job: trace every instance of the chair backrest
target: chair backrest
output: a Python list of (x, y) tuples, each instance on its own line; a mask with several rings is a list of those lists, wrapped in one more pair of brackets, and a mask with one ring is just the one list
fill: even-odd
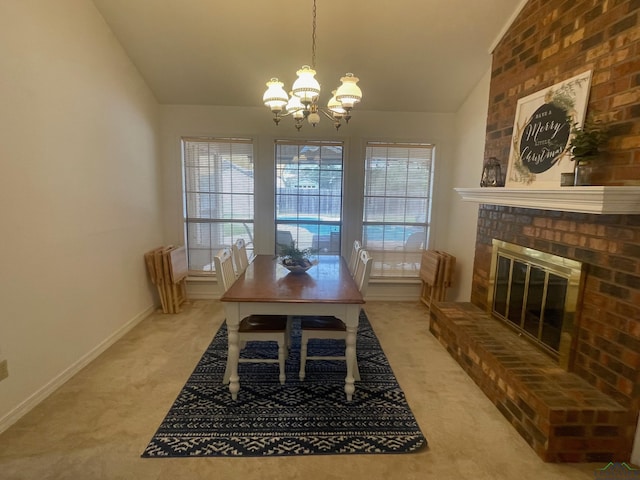
[(355, 240), (352, 249), (348, 265), (349, 270), (352, 276), (354, 276), (359, 258), (358, 254), (362, 247), (360, 240)]
[(425, 239), (425, 232), (424, 231), (420, 232), (415, 232), (410, 234), (406, 241), (404, 246), (404, 250), (409, 251), (417, 251), (422, 250), (424, 245)]
[(292, 235), (290, 231), (282, 230), (277, 230), (276, 235), (276, 254), (280, 254), (281, 245), (291, 246), (294, 240)]
[(239, 275), (245, 271), (247, 267), (249, 262), (247, 253), (246, 248), (246, 244), (244, 239), (240, 238), (235, 243), (232, 248), (233, 248), (233, 257), (235, 265), (236, 270), (236, 274)]
[(373, 263), (373, 259), (367, 250), (361, 248), (358, 255), (358, 261), (354, 275), (354, 279), (362, 296), (365, 296), (368, 287), (369, 279)]
[(223, 293), (227, 291), (235, 281), (236, 277), (233, 266), (232, 253), (230, 248), (226, 247), (218, 251), (214, 257), (214, 263), (216, 272), (216, 276)]

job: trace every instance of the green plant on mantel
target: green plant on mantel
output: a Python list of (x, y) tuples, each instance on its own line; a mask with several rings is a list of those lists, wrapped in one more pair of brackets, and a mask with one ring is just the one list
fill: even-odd
[(593, 117), (589, 117), (581, 127), (575, 122), (571, 130), (572, 136), (569, 145), (569, 150), (573, 160), (579, 165), (586, 163), (592, 160), (597, 160), (602, 158), (604, 149), (609, 139), (609, 133), (607, 124), (600, 120), (594, 120)]

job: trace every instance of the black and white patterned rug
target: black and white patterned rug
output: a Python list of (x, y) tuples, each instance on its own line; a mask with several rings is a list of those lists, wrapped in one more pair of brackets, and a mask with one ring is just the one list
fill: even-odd
[[(366, 315), (362, 311), (357, 338), (357, 352), (361, 381), (357, 382), (353, 400), (347, 403), (344, 391), (345, 361), (307, 361), (305, 381), (298, 380), (300, 335), (298, 318), (293, 321), (292, 344), (286, 367), (287, 378), (285, 386), (279, 384), (277, 364), (239, 364), (241, 387), (237, 401), (232, 401), (227, 385), (221, 384), (226, 362), (226, 324), (223, 324), (145, 450), (141, 457), (274, 456), (297, 455), (409, 453), (426, 446), (427, 442), (418, 425)], [(309, 355), (330, 355), (344, 350), (344, 342), (328, 340), (310, 340)], [(250, 343), (246, 346), (254, 353), (261, 348), (266, 356), (277, 357), (276, 344)]]

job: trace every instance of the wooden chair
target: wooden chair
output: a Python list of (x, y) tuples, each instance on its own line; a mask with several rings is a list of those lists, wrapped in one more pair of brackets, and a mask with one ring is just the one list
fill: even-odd
[[(346, 360), (345, 355), (330, 357), (332, 356), (307, 356), (309, 339), (323, 339), (346, 340), (346, 325), (338, 318), (331, 316), (304, 316), (301, 321), (301, 338), (300, 365), (299, 376), (300, 380), (304, 380), (305, 376), (306, 360)], [(373, 261), (371, 255), (364, 249), (360, 249), (356, 268), (354, 278), (359, 290), (363, 296), (366, 294)], [(354, 368), (354, 376), (355, 380), (360, 380), (359, 369), (356, 361)]]
[[(258, 341), (262, 342), (275, 341), (278, 345), (278, 358), (240, 358), (238, 363), (279, 363), (279, 382), (284, 385), (286, 379), (285, 370), (285, 360), (288, 355), (289, 340), (286, 315), (252, 315), (241, 320), (238, 332), (240, 350), (243, 350), (249, 341)], [(227, 291), (236, 280), (236, 276), (233, 266), (232, 254), (230, 248), (223, 248), (214, 257), (217, 278), (221, 285), (223, 292)], [(222, 380), (224, 384), (229, 383), (230, 372), (228, 363)]]
[(235, 266), (236, 276), (240, 276), (246, 269), (249, 263), (246, 247), (245, 239), (239, 238), (235, 243), (232, 248), (233, 252), (233, 259)]
[(427, 250), (422, 253), (420, 274), (422, 285), (422, 289), (420, 297), (421, 301), (430, 309), (433, 302), (439, 300), (437, 293), (440, 278), (441, 267), (440, 269), (441, 258), (436, 251)]
[(360, 240), (355, 240), (352, 248), (351, 255), (349, 259), (348, 267), (350, 272), (352, 276), (355, 274), (356, 266), (359, 258), (358, 254), (362, 247)]
[(430, 310), (431, 306), (434, 301), (445, 301), (447, 288), (451, 286), (456, 261), (455, 257), (443, 251), (429, 250), (425, 250), (422, 254), (420, 273), (420, 277), (422, 282), (422, 289), (420, 299)]
[(277, 230), (276, 235), (276, 250), (277, 255), (280, 251), (281, 245), (290, 246), (294, 241), (291, 231), (281, 230)]

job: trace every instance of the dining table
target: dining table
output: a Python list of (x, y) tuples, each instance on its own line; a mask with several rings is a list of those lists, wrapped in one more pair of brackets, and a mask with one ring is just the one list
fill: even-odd
[(356, 340), (360, 311), (365, 302), (348, 268), (346, 261), (339, 255), (318, 255), (316, 264), (304, 273), (292, 273), (282, 265), (277, 256), (260, 254), (255, 256), (246, 269), (227, 290), (220, 299), (223, 303), (225, 312), (228, 336), (228, 366), (230, 371), (229, 390), (233, 399), (236, 400), (240, 387), (238, 372), (239, 346), (238, 328), (241, 320), (251, 315), (324, 316), (335, 316), (346, 324), (346, 375), (344, 389), (347, 401), (351, 401), (355, 390), (354, 375), (354, 368), (356, 360)]

